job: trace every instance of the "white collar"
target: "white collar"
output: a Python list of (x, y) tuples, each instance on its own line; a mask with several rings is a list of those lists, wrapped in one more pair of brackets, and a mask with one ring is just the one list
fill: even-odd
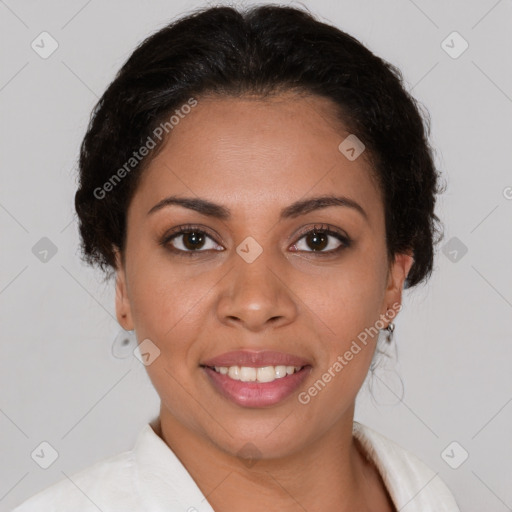
[[(418, 458), (381, 434), (354, 420), (353, 427), (353, 435), (359, 439), (366, 452), (375, 464), (397, 509), (400, 510), (407, 505), (407, 512), (421, 511), (450, 512), (460, 512), (452, 495), (440, 478)], [(138, 486), (138, 491), (147, 507), (151, 512), (167, 512), (171, 510), (178, 510), (200, 512), (214, 512), (204, 495), (176, 455), (152, 428), (157, 428), (158, 419), (145, 425), (138, 435), (133, 451), (138, 479), (134, 484)]]
[(167, 512), (171, 510), (206, 512), (215, 512), (212, 508), (197, 485), (176, 455), (168, 446), (155, 432), (152, 427), (157, 422), (152, 422), (145, 425), (139, 434), (133, 450), (136, 462), (136, 467), (138, 471), (138, 490), (143, 502), (151, 512)]
[(452, 494), (448, 488), (435, 472), (430, 469), (425, 463), (413, 454), (383, 435), (369, 427), (354, 420), (353, 425), (353, 435), (361, 442), (369, 458), (373, 461), (379, 472), (397, 510), (407, 510), (407, 512), (425, 512), (429, 511), (444, 512), (461, 512)]

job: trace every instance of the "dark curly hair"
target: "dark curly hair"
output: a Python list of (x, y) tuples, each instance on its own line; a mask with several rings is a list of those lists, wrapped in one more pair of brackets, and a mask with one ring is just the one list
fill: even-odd
[[(414, 262), (404, 284), (407, 289), (429, 278), (432, 272), (435, 246), (440, 223), (434, 212), (436, 193), (442, 192), (428, 139), (430, 130), (428, 114), (404, 88), (401, 71), (375, 55), (353, 37), (335, 27), (317, 20), (306, 10), (275, 5), (263, 5), (242, 11), (229, 7), (213, 7), (196, 10), (164, 27), (143, 41), (126, 61), (93, 110), (87, 131), (81, 146), (79, 162), (79, 187), (75, 196), (75, 207), (79, 218), (82, 258), (87, 264), (98, 264), (103, 271), (116, 270), (114, 248), (119, 248), (124, 261), (126, 234), (126, 213), (142, 173), (167, 139), (162, 137), (148, 155), (136, 162), (133, 171), (127, 173), (126, 164), (138, 149), (146, 145), (157, 127), (168, 120), (170, 115), (193, 98), (214, 94), (236, 97), (247, 93), (264, 97), (288, 90), (320, 96), (334, 101), (336, 118), (363, 142), (384, 200), (387, 251), (391, 262), (397, 253), (412, 251)], [(112, 181), (117, 170), (122, 179)]]

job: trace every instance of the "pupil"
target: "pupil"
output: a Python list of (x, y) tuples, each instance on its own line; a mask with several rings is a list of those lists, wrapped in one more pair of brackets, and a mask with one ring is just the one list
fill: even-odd
[(311, 247), (314, 249), (321, 250), (325, 248), (327, 244), (327, 235), (324, 233), (318, 233), (314, 232), (309, 235), (311, 241), (312, 240), (314, 245), (320, 243), (321, 247)]
[(194, 232), (190, 232), (184, 236), (184, 244), (187, 248), (188, 249), (197, 249), (203, 242), (204, 244), (204, 238), (202, 234)]

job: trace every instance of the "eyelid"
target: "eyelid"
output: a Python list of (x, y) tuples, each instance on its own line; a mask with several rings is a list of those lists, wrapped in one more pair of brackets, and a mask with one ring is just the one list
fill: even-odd
[(214, 240), (216, 243), (221, 244), (216, 240), (219, 239), (223, 244), (222, 238), (219, 234), (212, 230), (206, 227), (201, 225), (191, 224), (184, 224), (175, 227), (169, 230), (166, 230), (163, 235), (157, 237), (159, 243), (163, 244), (167, 243), (175, 236), (185, 233), (195, 231), (204, 233)]
[[(291, 240), (295, 240), (292, 245), (296, 244), (305, 236), (313, 232), (320, 232), (336, 238), (341, 242), (341, 246), (333, 250), (327, 251), (304, 251), (305, 253), (309, 253), (327, 256), (337, 254), (340, 250), (350, 247), (352, 241), (346, 232), (328, 224), (314, 224), (313, 227), (309, 226), (305, 227), (291, 237)], [(175, 227), (161, 235), (157, 241), (162, 247), (166, 248), (174, 238), (178, 237), (193, 231), (203, 233), (209, 237), (212, 241), (218, 245), (224, 244), (224, 242), (220, 243), (215, 238), (223, 239), (217, 234), (213, 234), (210, 229), (200, 225), (188, 224), (183, 224)], [(211, 250), (184, 251), (171, 246), (170, 250), (176, 254), (181, 255), (191, 255), (210, 252)], [(295, 251), (296, 252), (303, 252), (303, 251)]]
[(338, 236), (344, 239), (348, 243), (352, 241), (346, 232), (328, 224), (320, 223), (322, 224), (314, 224), (313, 227), (309, 226), (302, 229), (291, 238), (293, 239), (297, 238), (297, 241), (304, 236), (314, 231), (321, 232), (327, 232), (333, 236)]
[(326, 251), (315, 251), (311, 250), (307, 251), (297, 250), (293, 252), (308, 255), (313, 255), (316, 257), (335, 257), (340, 255), (340, 253), (352, 246), (353, 241), (345, 231), (331, 225), (321, 223), (323, 224), (316, 224), (312, 227), (310, 226), (303, 229), (297, 234), (295, 234), (293, 238), (297, 240), (293, 244), (295, 247), (305, 236), (315, 232), (322, 233), (335, 238), (341, 243), (337, 248)]

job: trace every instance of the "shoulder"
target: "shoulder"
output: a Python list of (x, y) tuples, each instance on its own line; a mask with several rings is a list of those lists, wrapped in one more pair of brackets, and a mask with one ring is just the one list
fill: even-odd
[(446, 485), (435, 472), (416, 456), (382, 434), (361, 423), (354, 421), (353, 434), (363, 446), (369, 457), (375, 464), (396, 506), (400, 509), (406, 506), (408, 511), (434, 512), (460, 512), (454, 497)]
[(31, 497), (11, 512), (66, 512), (70, 511), (93, 512), (100, 510), (111, 512), (130, 512), (144, 510), (187, 510), (193, 508), (199, 512), (213, 512), (201, 491), (173, 451), (157, 434), (152, 424), (148, 423), (140, 430), (135, 443), (132, 449), (105, 459), (55, 483)]
[(34, 495), (15, 508), (12, 512), (61, 512), (69, 510), (75, 510), (85, 512), (102, 510), (117, 511), (125, 511), (142, 509), (134, 501), (133, 479), (134, 465), (133, 451), (126, 451), (98, 462), (55, 483)]

